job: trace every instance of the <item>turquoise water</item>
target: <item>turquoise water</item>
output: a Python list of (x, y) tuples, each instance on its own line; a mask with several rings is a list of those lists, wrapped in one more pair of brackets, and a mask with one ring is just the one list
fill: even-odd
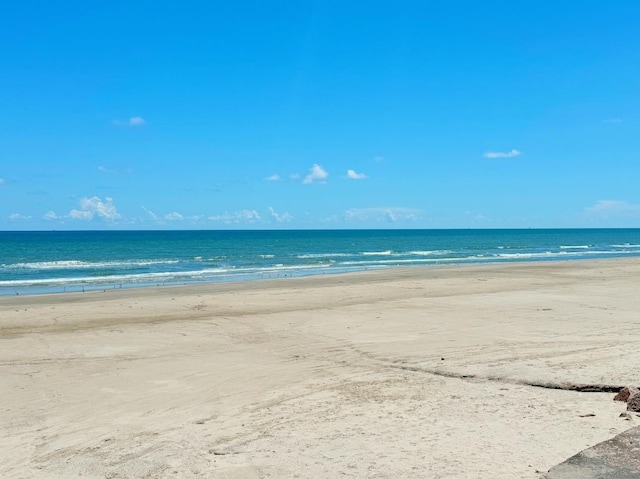
[(103, 231), (81, 232), (0, 232), (0, 294), (27, 294), (209, 282), (234, 281), (289, 277), (405, 266), (424, 266), (463, 263), (574, 260), (600, 258), (640, 256), (640, 229), (559, 229), (555, 230), (347, 230), (303, 231)]

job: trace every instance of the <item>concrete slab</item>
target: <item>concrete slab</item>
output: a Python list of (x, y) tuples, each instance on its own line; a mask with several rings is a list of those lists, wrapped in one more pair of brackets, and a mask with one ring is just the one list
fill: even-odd
[(637, 426), (606, 441), (602, 442), (575, 455), (558, 465), (551, 468), (544, 478), (549, 479), (640, 479), (640, 426)]

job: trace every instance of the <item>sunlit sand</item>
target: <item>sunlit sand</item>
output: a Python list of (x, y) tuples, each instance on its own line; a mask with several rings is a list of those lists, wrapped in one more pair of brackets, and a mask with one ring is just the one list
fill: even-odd
[(638, 424), (618, 417), (625, 407), (609, 393), (568, 391), (575, 385), (590, 385), (597, 389), (637, 383), (640, 297), (638, 290), (640, 259), (414, 268), (270, 281), (0, 298), (0, 477), (14, 478), (106, 477), (111, 478), (280, 477), (536, 477), (569, 456)]

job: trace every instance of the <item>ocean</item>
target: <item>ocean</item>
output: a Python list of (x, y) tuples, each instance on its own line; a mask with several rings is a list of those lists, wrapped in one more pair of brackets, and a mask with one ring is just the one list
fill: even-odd
[(58, 232), (0, 232), (0, 295), (73, 292), (107, 289), (280, 278), (409, 266), (420, 267), (449, 264), (494, 263), (529, 261), (551, 261), (640, 256), (640, 229), (561, 229), (493, 230), (324, 230), (232, 231), (80, 231)]

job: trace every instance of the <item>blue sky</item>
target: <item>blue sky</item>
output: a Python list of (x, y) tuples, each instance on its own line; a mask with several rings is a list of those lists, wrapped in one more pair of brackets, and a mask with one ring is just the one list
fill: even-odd
[(50, 2), (24, 0), (4, 3), (0, 20), (0, 230), (103, 229), (612, 227), (640, 227), (640, 26), (640, 3), (625, 1), (409, 1), (389, 2), (307, 1), (170, 2), (166, 1)]

